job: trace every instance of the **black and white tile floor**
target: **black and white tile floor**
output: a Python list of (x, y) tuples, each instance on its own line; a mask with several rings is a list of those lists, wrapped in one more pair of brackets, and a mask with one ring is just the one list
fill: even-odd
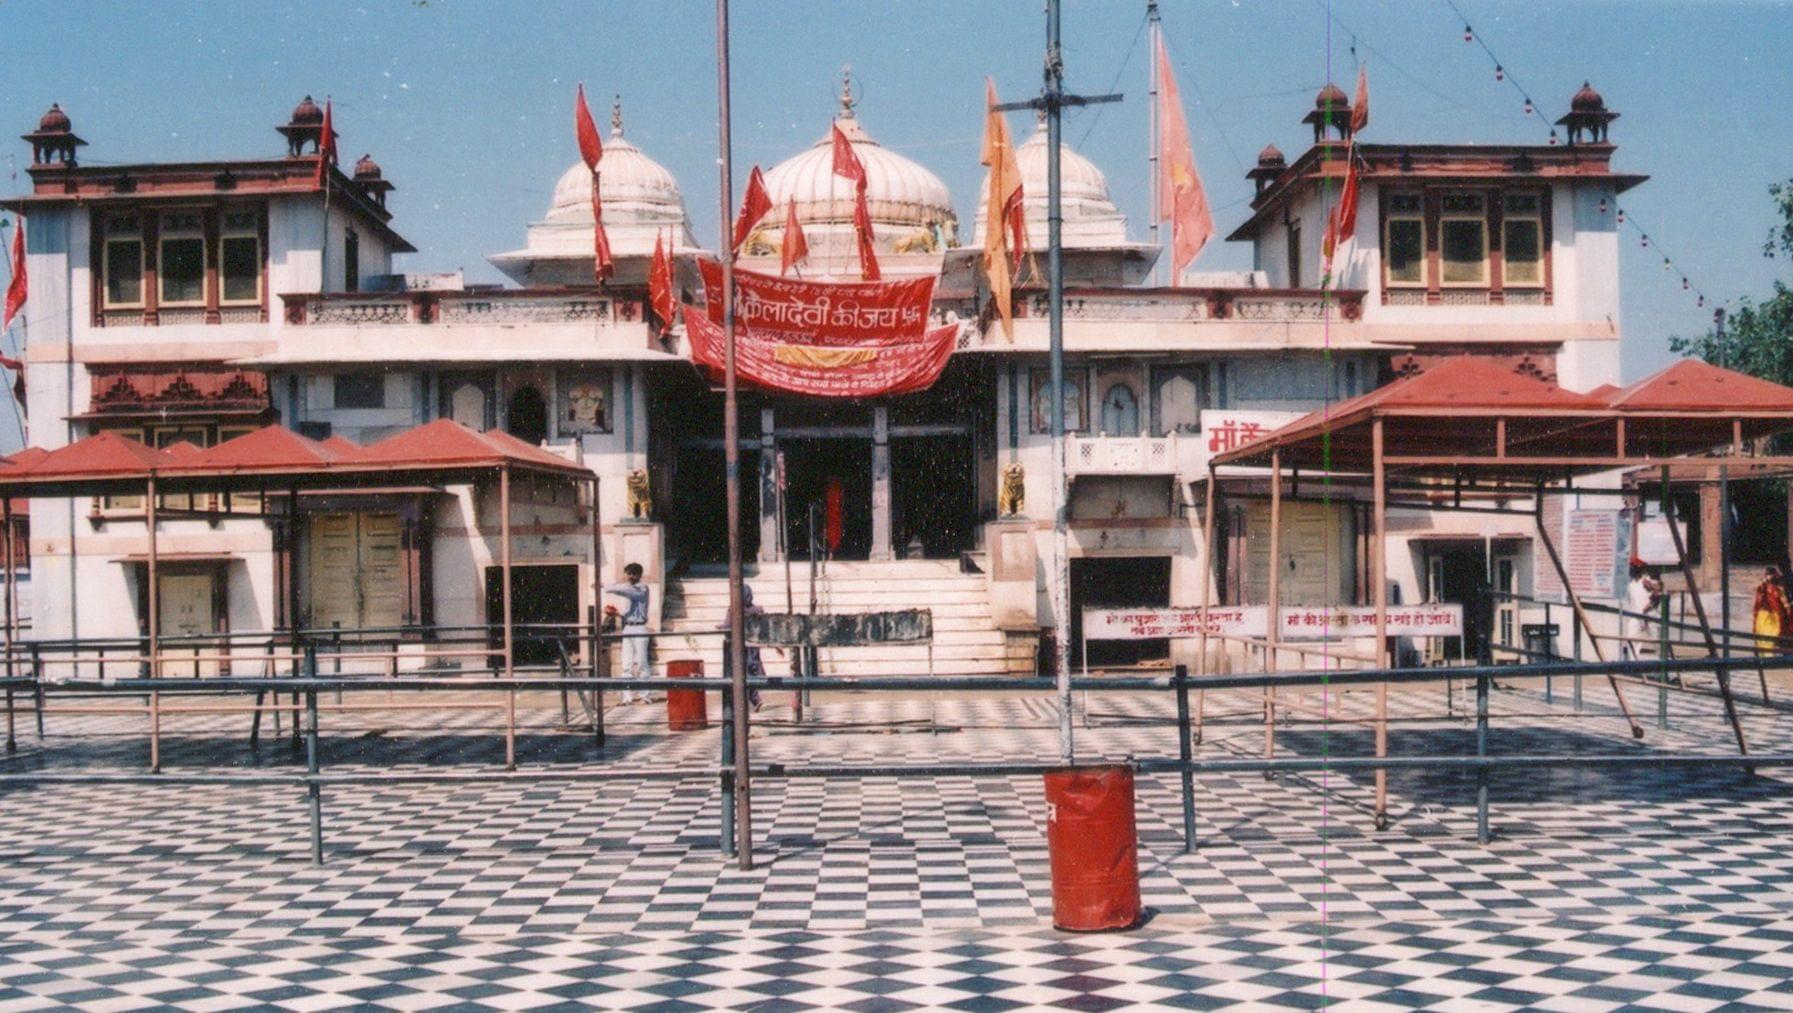
[[(1205, 776), (1198, 780), (1198, 849), (1184, 854), (1176, 778), (1140, 779), (1141, 887), (1154, 919), (1132, 933), (1080, 937), (1053, 932), (1038, 778), (762, 782), (755, 787), (758, 869), (743, 873), (719, 858), (715, 781), (334, 786), (325, 792), (326, 866), (310, 868), (304, 802), (291, 788), (62, 786), (0, 789), (0, 1009), (550, 1007), (962, 1009), (1258, 1006), (1603, 1010), (1793, 1007), (1793, 797), (1785, 774), (1642, 768), (1501, 774), (1494, 782), (1494, 843), (1475, 843), (1469, 776), (1412, 772), (1391, 776), (1392, 829), (1371, 829), (1369, 775)], [(856, 763), (1045, 758), (1057, 752), (1049, 701), (976, 699), (825, 700), (819, 727), (793, 729), (770, 707), (754, 739), (755, 760)], [(1590, 688), (1582, 715), (1528, 687), (1495, 694), (1497, 751), (1726, 750), (1730, 734), (1707, 699), (1673, 698), (1670, 726), (1635, 746)], [(325, 770), (493, 770), (503, 753), (486, 712), (448, 710), (440, 719), (359, 711), (325, 715)], [(581, 735), (553, 731), (559, 703), (524, 708), (523, 769), (660, 769), (714, 764), (716, 734), (666, 735), (642, 707), (612, 712), (612, 742), (600, 756)], [(141, 769), (145, 753), (139, 717), (52, 717), (46, 742), (27, 736), (0, 769)], [(289, 768), (297, 761), (279, 742), (248, 753), (239, 719), (191, 715), (165, 719), (164, 767)], [(1092, 758), (1175, 754), (1164, 700), (1101, 698), (1079, 748)], [(1471, 732), (1435, 689), (1396, 694), (1396, 712), (1432, 719), (1393, 732), (1395, 753), (1467, 751)], [(1367, 753), (1367, 693), (1327, 701), (1331, 725), (1299, 724), (1278, 733), (1284, 754)], [(1253, 755), (1263, 747), (1252, 698), (1211, 699), (1202, 756)], [(1753, 706), (1745, 724), (1758, 751), (1793, 749), (1793, 716)], [(1634, 706), (1654, 717), (1654, 695), (1632, 690)]]

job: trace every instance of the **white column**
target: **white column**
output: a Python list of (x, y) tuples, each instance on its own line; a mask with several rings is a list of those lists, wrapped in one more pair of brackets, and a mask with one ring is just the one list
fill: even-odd
[(779, 551), (780, 532), (778, 527), (776, 475), (774, 470), (775, 442), (775, 423), (774, 408), (767, 406), (760, 409), (760, 453), (758, 457), (758, 468), (760, 541), (757, 558), (762, 562), (773, 562), (781, 558)]
[(884, 405), (874, 407), (873, 424), (872, 468), (872, 543), (870, 555), (873, 560), (888, 560), (892, 558), (891, 472), (890, 460), (888, 410)]

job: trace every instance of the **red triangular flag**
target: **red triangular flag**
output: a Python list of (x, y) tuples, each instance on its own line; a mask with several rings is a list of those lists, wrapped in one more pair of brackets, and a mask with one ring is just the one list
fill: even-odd
[(794, 197), (788, 201), (781, 251), (781, 275), (789, 272), (798, 262), (807, 258), (809, 252), (805, 235), (795, 210)]
[(756, 165), (752, 170), (738, 215), (734, 223), (732, 241), (734, 250), (738, 251), (754, 227), (773, 207), (760, 168)]
[(866, 172), (846, 136), (837, 124), (832, 127), (832, 153), (833, 159), (832, 170), (833, 174), (854, 181), (859, 192), (863, 193), (866, 186)]
[(26, 393), (25, 366), (23, 362), (0, 353), (0, 367), (13, 371), (14, 375), (13, 393), (16, 400), (22, 407), (26, 404)]
[(337, 147), (333, 127), (332, 102), (327, 98), (321, 126), (318, 147), (319, 159), (314, 184), (320, 188), (324, 186), (328, 177), (329, 167), (337, 163)]
[(670, 329), (674, 322), (675, 304), (673, 289), (671, 258), (662, 241), (661, 235), (657, 233), (649, 280), (651, 306), (655, 314), (661, 319), (664, 329)]
[(1347, 171), (1338, 202), (1329, 216), (1322, 242), (1322, 271), (1323, 287), (1330, 281), (1334, 256), (1338, 245), (1351, 238), (1355, 231), (1359, 193), (1359, 169), (1355, 154), (1355, 141), (1347, 149)]
[(599, 178), (599, 166), (602, 156), (602, 143), (588, 107), (580, 83), (576, 91), (575, 114), (575, 135), (581, 158), (592, 173), (592, 208), (594, 220), (594, 271), (597, 281), (601, 283), (614, 274), (614, 264), (602, 218)]
[(588, 107), (581, 82), (576, 88), (575, 121), (575, 131), (578, 148), (582, 159), (590, 171), (597, 172), (602, 155), (602, 144), (601, 139)]
[(866, 198), (867, 178), (865, 169), (853, 149), (850, 142), (837, 123), (832, 129), (833, 174), (854, 181), (855, 187), (854, 230), (863, 279), (870, 281), (882, 280), (873, 244), (872, 225)]
[(0, 332), (10, 328), (12, 320), (23, 308), (27, 300), (28, 284), (24, 221), (21, 217), (16, 225), (12, 242), (12, 260), (13, 274), (6, 293), (3, 319), (0, 323)]
[(1366, 68), (1359, 66), (1355, 97), (1351, 110), (1349, 122), (1351, 134), (1355, 134), (1365, 128), (1369, 120), (1369, 98)]

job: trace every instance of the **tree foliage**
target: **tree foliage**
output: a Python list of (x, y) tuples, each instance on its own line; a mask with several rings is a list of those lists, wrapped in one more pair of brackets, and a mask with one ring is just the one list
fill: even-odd
[[(1760, 302), (1744, 298), (1739, 307), (1724, 317), (1722, 332), (1716, 325), (1699, 337), (1671, 337), (1670, 347), (1675, 353), (1699, 358), (1786, 385), (1793, 385), (1793, 289), (1784, 278), (1774, 281), (1772, 295)], [(1768, 187), (1779, 221), (1769, 232), (1762, 254), (1769, 259), (1793, 260), (1793, 179)]]

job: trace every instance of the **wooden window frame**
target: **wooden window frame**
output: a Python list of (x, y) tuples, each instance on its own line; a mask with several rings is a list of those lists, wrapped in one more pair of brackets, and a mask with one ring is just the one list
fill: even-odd
[[(1497, 191), (1452, 189), (1440, 191), (1438, 233), (1439, 243), (1438, 284), (1440, 289), (1477, 290), (1490, 290), (1497, 275), (1493, 261), (1491, 209), (1494, 202), (1490, 199)], [(1481, 278), (1467, 281), (1451, 281), (1444, 276), (1443, 237), (1445, 227), (1451, 222), (1473, 222), (1481, 229)], [(1482, 201), (1481, 213), (1461, 211), (1453, 212), (1445, 211), (1443, 205), (1445, 199), (1452, 197), (1475, 197)]]
[[(1548, 256), (1546, 214), (1548, 204), (1546, 191), (1527, 189), (1504, 190), (1499, 196), (1500, 212), (1501, 272), (1500, 279), (1502, 288), (1528, 291), (1548, 289)], [(1533, 279), (1513, 279), (1508, 272), (1509, 261), (1506, 255), (1506, 227), (1509, 222), (1534, 222), (1537, 230), (1537, 277)], [(1537, 208), (1530, 212), (1509, 212), (1506, 208), (1507, 199), (1516, 196), (1528, 196), (1537, 200)]]
[[(205, 220), (203, 209), (181, 209), (161, 212), (158, 217), (164, 219), (177, 215), (192, 214), (199, 219), (196, 230), (182, 229), (171, 234), (164, 221), (158, 220), (157, 251), (157, 307), (191, 309), (208, 307), (208, 263)], [(199, 295), (197, 299), (170, 300), (163, 287), (168, 279), (165, 270), (167, 248), (170, 243), (197, 242), (199, 251)]]
[[(1381, 232), (1383, 243), (1381, 261), (1383, 269), (1382, 280), (1384, 289), (1425, 290), (1428, 286), (1428, 248), (1424, 192), (1399, 191), (1384, 193), (1379, 203), (1382, 214)], [(1419, 227), (1419, 277), (1412, 281), (1393, 279), (1389, 265), (1389, 252), (1392, 248), (1391, 227), (1397, 222), (1413, 222)], [(1391, 211), (1390, 206), (1393, 199), (1398, 197), (1411, 197), (1419, 203), (1418, 211)]]
[[(259, 305), (264, 301), (267, 282), (266, 269), (265, 244), (262, 233), (262, 215), (256, 210), (225, 206), (220, 209), (217, 217), (216, 260), (218, 267), (218, 306), (223, 307), (239, 308)], [(224, 250), (227, 242), (246, 240), (255, 243), (255, 294), (247, 298), (231, 298), (226, 295), (225, 257)], [(256, 219), (253, 224), (246, 226), (230, 226), (227, 220), (234, 214), (251, 214)]]
[[(144, 266), (146, 254), (141, 218), (137, 214), (106, 216), (97, 231), (99, 250), (99, 305), (102, 310), (117, 310), (142, 309), (146, 304), (147, 290), (144, 286)], [(111, 249), (114, 244), (134, 244), (137, 248), (136, 255), (138, 288), (138, 298), (133, 302), (116, 302), (111, 299), (112, 264)], [(113, 231), (114, 219), (136, 218), (135, 232)]]

